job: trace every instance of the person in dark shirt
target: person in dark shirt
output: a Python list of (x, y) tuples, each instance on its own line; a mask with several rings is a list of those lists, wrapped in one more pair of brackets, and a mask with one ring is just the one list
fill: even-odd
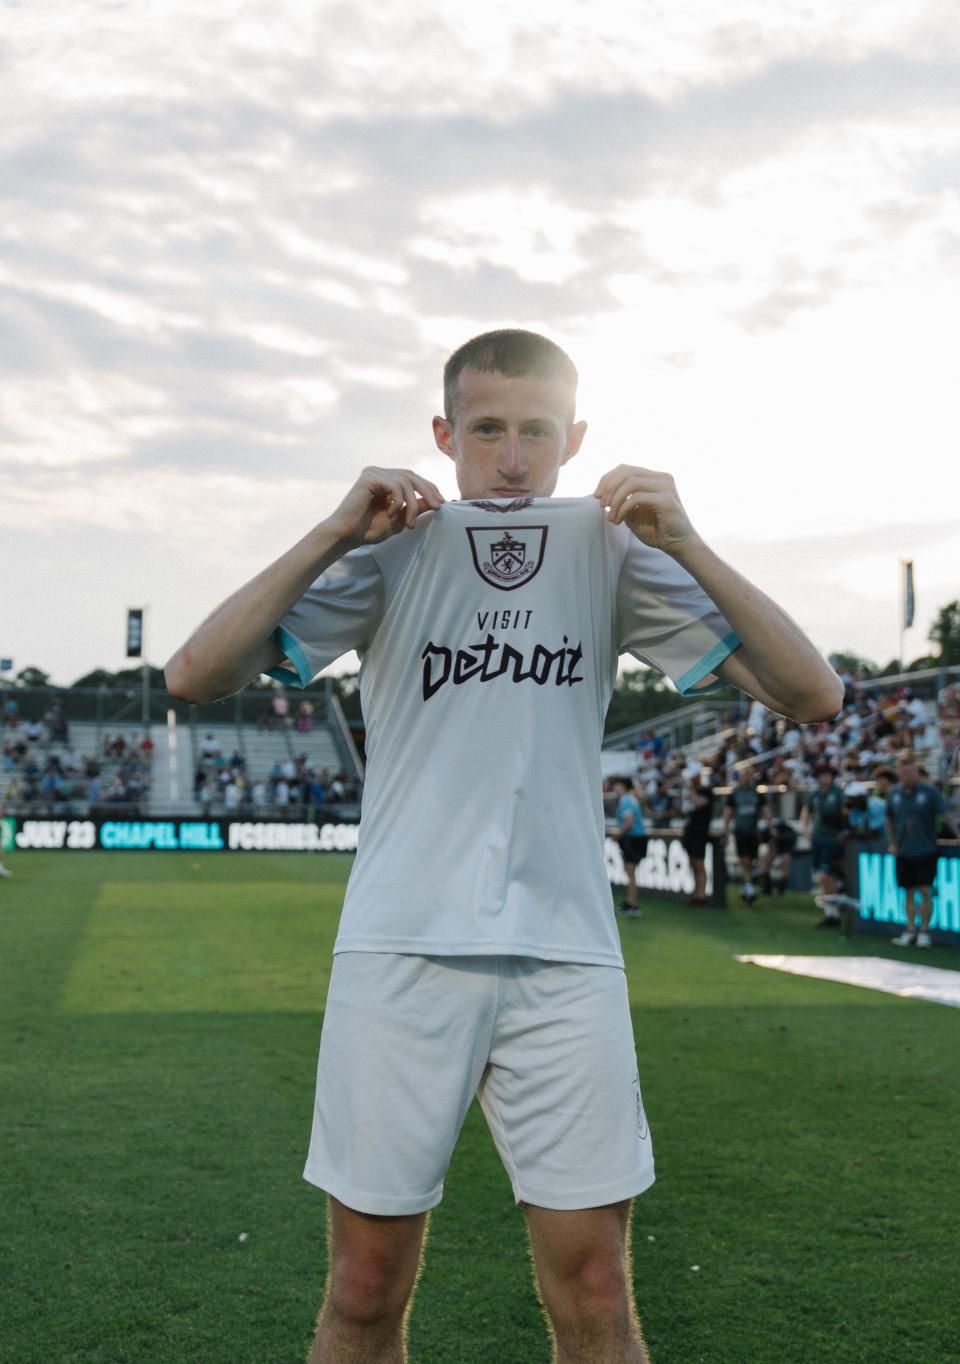
[[(887, 804), (887, 820), (890, 843), (889, 851), (895, 856), (897, 885), (904, 891), (905, 930), (893, 940), (893, 945), (927, 947), (931, 945), (929, 930), (932, 908), (932, 887), (936, 879), (938, 858), (936, 822), (939, 814), (954, 837), (958, 837), (955, 820), (949, 814), (946, 800), (934, 786), (920, 780), (921, 771), (913, 754), (908, 752), (901, 755), (897, 764), (898, 783), (890, 793)], [(920, 925), (916, 927), (917, 903), (918, 895)]]
[(816, 900), (824, 912), (817, 928), (840, 927), (841, 915), (836, 899), (840, 891), (840, 863), (846, 826), (843, 791), (837, 782), (833, 768), (828, 764), (821, 764), (816, 768), (817, 788), (812, 794), (801, 815), (801, 831), (811, 838), (812, 869), (818, 892)]
[(687, 816), (682, 840), (682, 844), (689, 858), (694, 877), (694, 891), (687, 904), (704, 907), (707, 903), (706, 890), (706, 871), (705, 862), (715, 799), (711, 772), (706, 770), (701, 774), (689, 778), (687, 786), (690, 809)]
[(770, 807), (760, 792), (755, 779), (756, 773), (754, 767), (742, 766), (737, 772), (737, 784), (726, 798), (724, 814), (724, 835), (728, 836), (732, 826), (742, 873), (741, 902), (752, 905), (756, 902), (757, 892), (754, 882), (754, 869), (759, 850), (760, 837), (759, 828), (761, 818), (769, 821), (771, 814)]

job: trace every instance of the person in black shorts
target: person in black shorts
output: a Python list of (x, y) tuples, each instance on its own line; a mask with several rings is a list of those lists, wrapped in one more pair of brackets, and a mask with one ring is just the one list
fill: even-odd
[(758, 895), (753, 880), (755, 863), (758, 856), (760, 843), (759, 829), (761, 817), (769, 821), (772, 811), (760, 792), (755, 779), (755, 769), (744, 765), (738, 769), (737, 784), (726, 798), (724, 814), (724, 835), (728, 836), (732, 825), (742, 872), (741, 903), (753, 905)]
[(797, 833), (789, 822), (783, 819), (774, 819), (769, 822), (767, 840), (762, 853), (758, 880), (767, 894), (783, 894), (789, 879), (791, 856), (797, 841)]
[(689, 858), (694, 877), (694, 891), (687, 904), (701, 906), (707, 905), (705, 862), (715, 799), (711, 772), (706, 771), (688, 779), (687, 792), (690, 805), (681, 842)]
[[(924, 774), (912, 752), (901, 753), (897, 763), (898, 785), (893, 788), (888, 799), (886, 816), (890, 842), (889, 851), (894, 855), (897, 885), (904, 893), (904, 913), (906, 925), (902, 933), (892, 940), (893, 945), (927, 947), (931, 946), (932, 888), (937, 876), (938, 851), (937, 838), (937, 816), (942, 817), (944, 825), (953, 836), (957, 836), (956, 823), (942, 794), (937, 788), (920, 778)], [(919, 928), (915, 925), (919, 907)]]
[(642, 806), (628, 778), (616, 777), (613, 782), (614, 793), (618, 798), (616, 813), (617, 825), (614, 836), (619, 842), (628, 882), (625, 904), (619, 912), (626, 916), (634, 917), (640, 914), (637, 902), (636, 869), (646, 856), (648, 842), (645, 832), (645, 826)]

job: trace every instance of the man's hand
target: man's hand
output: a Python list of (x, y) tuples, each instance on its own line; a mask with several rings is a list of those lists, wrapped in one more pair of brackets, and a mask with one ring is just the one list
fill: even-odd
[(409, 470), (380, 468), (371, 466), (364, 469), (353, 487), (333, 514), (327, 519), (327, 526), (336, 532), (339, 539), (354, 545), (374, 544), (415, 525), (417, 518), (426, 511), (439, 509), (445, 499), (434, 484)]
[(612, 524), (623, 523), (644, 543), (672, 554), (699, 539), (680, 500), (672, 475), (632, 466), (620, 465), (601, 478), (593, 495), (608, 509), (608, 519)]

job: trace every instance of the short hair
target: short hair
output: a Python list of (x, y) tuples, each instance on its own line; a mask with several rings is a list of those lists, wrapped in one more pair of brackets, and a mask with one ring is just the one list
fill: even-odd
[[(459, 347), (447, 360), (444, 370), (444, 412), (447, 420), (453, 422), (455, 418), (460, 374), (466, 369), (515, 377), (533, 375), (547, 379), (558, 378), (568, 383), (575, 395), (579, 375), (569, 355), (558, 345), (540, 334), (520, 329), (500, 329), (476, 336)], [(575, 415), (571, 406), (570, 419)]]
[(902, 750), (898, 756), (896, 765), (898, 770), (908, 765), (919, 765), (918, 759), (915, 753), (909, 750)]
[(877, 781), (884, 778), (892, 782), (896, 782), (896, 775), (893, 769), (886, 766), (882, 766), (875, 771), (873, 780)]

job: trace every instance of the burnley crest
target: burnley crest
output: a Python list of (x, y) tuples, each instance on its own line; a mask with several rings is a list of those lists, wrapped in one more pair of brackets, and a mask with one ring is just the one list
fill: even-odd
[(513, 590), (530, 581), (542, 566), (548, 526), (512, 526), (508, 531), (498, 527), (467, 527), (475, 569), (485, 581), (501, 590)]

